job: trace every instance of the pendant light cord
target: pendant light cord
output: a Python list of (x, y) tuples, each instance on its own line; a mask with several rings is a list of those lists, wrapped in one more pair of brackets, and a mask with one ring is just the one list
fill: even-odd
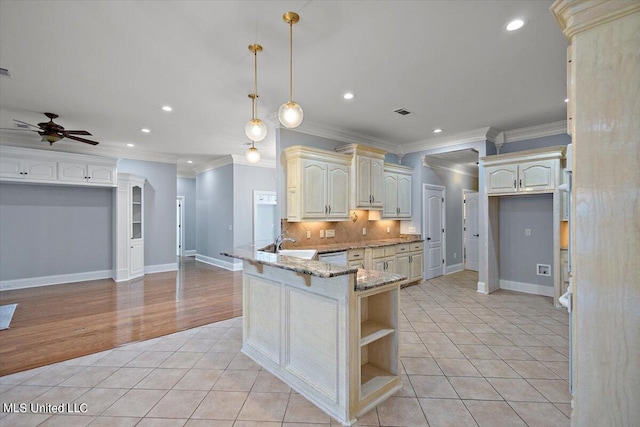
[(291, 21), (289, 22), (290, 28), (290, 102), (294, 101), (293, 100), (292, 93), (292, 68), (293, 60), (292, 55), (293, 57), (292, 40), (293, 37), (292, 32), (293, 22)]
[(255, 120), (257, 116), (257, 99), (258, 95), (257, 90), (257, 51), (254, 51), (254, 96), (252, 100), (253, 102), (253, 119)]

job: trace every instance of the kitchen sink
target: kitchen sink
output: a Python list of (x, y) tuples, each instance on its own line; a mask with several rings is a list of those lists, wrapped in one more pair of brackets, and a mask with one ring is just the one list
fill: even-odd
[(308, 260), (316, 259), (317, 255), (317, 250), (313, 249), (306, 249), (308, 250), (300, 249), (283, 249), (278, 252), (281, 256), (282, 255), (299, 258), (304, 259), (310, 259)]

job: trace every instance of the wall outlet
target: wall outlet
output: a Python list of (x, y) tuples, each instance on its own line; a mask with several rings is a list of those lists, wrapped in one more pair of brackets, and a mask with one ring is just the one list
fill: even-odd
[(325, 237), (325, 233), (324, 230), (320, 230), (319, 232), (320, 238), (324, 238)]
[(307, 229), (306, 234), (307, 239), (310, 239), (311, 237), (311, 232), (312, 231), (308, 230)]
[(366, 235), (366, 230), (367, 232), (366, 227), (363, 227), (362, 230), (362, 234), (365, 235)]
[(550, 272), (551, 270), (550, 265), (542, 264), (537, 264), (537, 275), (545, 276), (549, 276), (551, 275)]
[(390, 228), (391, 227), (387, 226), (386, 231), (388, 233), (390, 233)]
[(335, 229), (328, 229), (330, 230), (326, 230), (325, 235), (328, 238), (335, 237)]
[(525, 236), (531, 236), (531, 229), (525, 229)]
[(453, 256), (454, 259), (457, 259), (457, 253), (454, 253)]
[(415, 233), (416, 231), (416, 227), (408, 227), (408, 233)]

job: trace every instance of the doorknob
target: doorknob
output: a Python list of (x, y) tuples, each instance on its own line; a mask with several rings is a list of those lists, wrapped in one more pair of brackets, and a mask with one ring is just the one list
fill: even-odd
[(427, 237), (427, 240), (429, 241), (432, 239), (429, 237)]
[(475, 234), (472, 236), (476, 237), (479, 237), (479, 234)]

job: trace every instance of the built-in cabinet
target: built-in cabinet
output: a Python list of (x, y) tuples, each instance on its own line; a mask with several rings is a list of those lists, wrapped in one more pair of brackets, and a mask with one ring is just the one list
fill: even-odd
[(351, 162), (350, 156), (302, 146), (293, 146), (285, 149), (287, 164), (287, 220), (293, 222), (310, 220), (315, 221), (341, 221), (349, 219), (349, 166)]
[(384, 159), (386, 152), (381, 150), (356, 144), (350, 144), (339, 148), (335, 151), (351, 156), (351, 185), (352, 189), (350, 197), (350, 209), (374, 209), (378, 210), (383, 208), (384, 193), (383, 179), (384, 175)]
[(363, 267), (351, 263), (351, 258), (349, 258), (349, 265), (352, 266), (383, 272), (400, 274), (407, 277), (403, 284), (411, 283), (422, 280), (424, 268), (423, 255), (423, 241), (418, 242), (404, 243), (380, 247), (350, 250), (349, 254), (353, 251), (363, 251), (364, 256)]
[(487, 259), (481, 260), (487, 266), (485, 282), (479, 283), (478, 292), (491, 293), (500, 288), (499, 279), (499, 248), (497, 244), (499, 240), (499, 207), (501, 196), (512, 196), (549, 193), (553, 195), (553, 209), (550, 213), (553, 217), (553, 261), (551, 270), (554, 286), (554, 305), (559, 305), (558, 299), (561, 294), (560, 251), (561, 193), (557, 187), (561, 182), (560, 174), (565, 153), (566, 146), (554, 147), (523, 151), (485, 157), (481, 158), (485, 172), (485, 191), (488, 196), (487, 212), (485, 217), (488, 234), (484, 255)]
[(145, 251), (144, 238), (144, 188), (145, 178), (136, 175), (122, 173), (118, 175), (118, 185), (116, 197), (116, 234), (114, 278), (117, 281), (129, 280), (144, 275), (144, 255)]
[(384, 163), (384, 200), (382, 214), (382, 218), (410, 218), (412, 214), (411, 197), (413, 169), (403, 166)]
[(11, 147), (0, 147), (0, 180), (5, 181), (68, 185), (99, 186), (116, 186), (116, 171), (117, 159), (80, 154)]
[(352, 249), (347, 252), (348, 266), (352, 267), (365, 269), (365, 251), (362, 247), (361, 249)]

